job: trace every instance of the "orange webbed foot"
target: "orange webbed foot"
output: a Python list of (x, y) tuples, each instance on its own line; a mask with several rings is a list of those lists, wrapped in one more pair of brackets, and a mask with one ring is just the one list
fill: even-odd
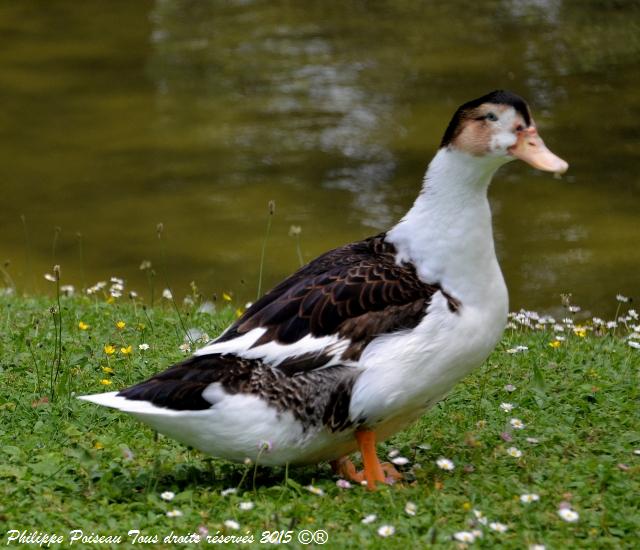
[(344, 456), (330, 462), (330, 463), (335, 474), (350, 481), (360, 484), (364, 481), (364, 472), (358, 472), (352, 461), (348, 457)]
[(352, 462), (348, 457), (344, 456), (330, 462), (334, 473), (346, 479), (361, 484), (364, 480), (369, 490), (375, 490), (377, 483), (393, 484), (403, 479), (402, 473), (398, 472), (394, 465), (388, 462), (380, 463), (376, 454), (375, 433), (372, 431), (358, 431), (355, 435), (359, 445), (364, 467), (363, 471), (358, 472)]
[(385, 482), (391, 484), (401, 481), (404, 477), (402, 473), (398, 471), (392, 463), (388, 462), (380, 463), (380, 465), (386, 477)]

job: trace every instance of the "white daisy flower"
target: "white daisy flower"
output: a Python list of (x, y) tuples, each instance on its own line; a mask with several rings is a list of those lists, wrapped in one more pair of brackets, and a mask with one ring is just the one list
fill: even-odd
[(143, 343), (138, 345), (139, 350), (144, 351), (148, 350), (150, 348), (149, 344), (145, 343)]
[(171, 518), (180, 517), (184, 514), (179, 510), (175, 509), (166, 512), (166, 516)]
[(239, 509), (244, 511), (248, 511), (253, 509), (255, 505), (254, 504), (254, 503), (250, 501), (246, 501), (244, 502), (240, 502), (238, 505)]
[(171, 300), (173, 297), (171, 290), (167, 288), (165, 288), (162, 293), (162, 296), (164, 299)]
[(365, 524), (369, 524), (372, 523), (377, 519), (377, 515), (373, 514), (370, 514), (366, 516), (361, 520), (361, 523)]
[(163, 500), (168, 501), (170, 501), (174, 499), (176, 494), (170, 491), (164, 491), (164, 492), (160, 494), (160, 496)]
[(472, 543), (474, 542), (476, 537), (475, 537), (473, 533), (466, 531), (459, 531), (461, 532), (454, 533), (453, 538), (458, 541), (461, 542), (468, 543)]
[(378, 535), (385, 538), (391, 536), (395, 533), (395, 527), (394, 527), (390, 525), (383, 525), (379, 527), (377, 531)]
[(526, 493), (521, 495), (520, 496), (520, 500), (521, 502), (526, 504), (539, 501), (540, 499), (539, 495), (534, 493)]
[(314, 485), (309, 485), (304, 488), (306, 489), (310, 492), (318, 496), (324, 496), (324, 492), (321, 488), (313, 486)]
[(520, 419), (516, 418), (512, 418), (510, 421), (510, 425), (515, 429), (524, 429), (525, 425)]
[(393, 458), (392, 457), (391, 462), (396, 465), (401, 466), (407, 465), (410, 462), (408, 458), (400, 456), (397, 457)]
[(608, 321), (606, 324), (607, 328), (612, 329), (617, 327), (617, 322), (615, 321)]
[(616, 297), (616, 299), (618, 302), (625, 303), (629, 301), (629, 298), (621, 294), (617, 294)]
[(47, 273), (43, 275), (45, 276), (44, 277), (47, 281), (54, 282), (57, 280), (55, 276), (51, 274)]
[(504, 402), (500, 404), (500, 408), (504, 411), (506, 412), (510, 412), (513, 410), (514, 406), (512, 403)]
[(238, 491), (237, 490), (236, 488), (229, 488), (221, 491), (221, 496), (225, 497), (229, 495), (234, 494)]
[(569, 508), (560, 508), (557, 512), (560, 518), (567, 522), (576, 522), (579, 518), (579, 514), (575, 511)]
[(513, 392), (517, 389), (515, 385), (509, 384), (508, 384), (504, 386), (504, 390), (508, 392)]
[(489, 523), (489, 528), (497, 532), (502, 533), (506, 532), (508, 530), (508, 526), (502, 523), (498, 522), (493, 522)]
[(240, 524), (237, 522), (233, 520), (225, 520), (224, 523), (225, 527), (229, 528), (227, 529), (237, 530), (240, 528)]
[(345, 489), (350, 489), (352, 486), (350, 482), (344, 479), (339, 479), (336, 481), (336, 485), (338, 488)]
[(482, 524), (483, 525), (487, 525), (488, 521), (488, 520), (480, 510), (475, 509), (474, 508), (473, 513), (478, 523)]
[(406, 504), (404, 509), (406, 514), (410, 515), (411, 516), (415, 516), (417, 512), (417, 505), (414, 503), (410, 501), (409, 500)]
[(573, 305), (568, 307), (569, 312), (574, 313), (581, 311), (581, 308), (582, 307)]
[(635, 449), (633, 452), (634, 455), (640, 456), (640, 449)]
[(513, 354), (519, 353), (521, 352), (528, 351), (528, 346), (520, 345), (517, 346), (506, 350), (506, 353)]
[(521, 451), (515, 447), (509, 447), (507, 450), (507, 454), (508, 454), (512, 457), (516, 458), (520, 458), (522, 455), (522, 451)]
[(390, 458), (394, 458), (400, 455), (400, 451), (396, 449), (391, 449), (387, 454), (388, 457)]
[(527, 437), (526, 440), (529, 443), (533, 444), (537, 444), (539, 443), (539, 439), (532, 437)]
[(135, 457), (134, 453), (127, 447), (125, 446), (121, 448), (123, 456), (126, 460), (133, 460)]
[(529, 546), (529, 550), (546, 550), (546, 549), (545, 545), (541, 544), (533, 544)]
[(632, 341), (634, 340), (630, 340), (627, 342), (629, 346), (635, 349), (640, 349), (640, 342)]
[(441, 469), (448, 471), (452, 471), (455, 467), (454, 463), (450, 460), (446, 458), (439, 458), (436, 462), (437, 466)]

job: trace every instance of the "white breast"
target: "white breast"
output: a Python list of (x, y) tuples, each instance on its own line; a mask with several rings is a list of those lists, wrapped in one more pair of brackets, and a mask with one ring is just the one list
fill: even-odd
[(423, 321), (412, 330), (380, 337), (370, 344), (361, 357), (360, 364), (365, 370), (356, 383), (350, 409), (353, 418), (366, 418), (368, 422), (387, 421), (397, 413), (410, 417), (412, 412), (425, 409), (446, 394), (455, 383), (483, 362), (498, 342), (506, 324), (508, 309), (507, 291), (495, 254), (487, 189), (492, 176), (500, 163), (492, 159), (482, 160), (459, 152), (442, 149), (433, 160), (426, 175), (424, 189), (412, 208), (401, 222), (388, 232), (387, 238), (398, 250), (397, 262), (412, 262), (421, 279), (426, 283), (438, 285), (461, 304), (458, 311), (452, 312), (442, 292), (434, 295)]
[(397, 413), (408, 414), (413, 410), (420, 411), (428, 408), (441, 398), (463, 377), (482, 364), (498, 342), (505, 326), (507, 317), (506, 299), (497, 300), (492, 307), (485, 309), (461, 306), (458, 312), (451, 312), (445, 297), (437, 292), (423, 321), (413, 330), (381, 337), (368, 346), (359, 362), (364, 370), (355, 385), (351, 403), (350, 412), (352, 418), (366, 418), (367, 424), (391, 418)]

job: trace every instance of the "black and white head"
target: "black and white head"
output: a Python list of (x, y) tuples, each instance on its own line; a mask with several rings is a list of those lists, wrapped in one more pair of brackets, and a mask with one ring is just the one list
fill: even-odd
[(491, 157), (506, 162), (519, 158), (537, 169), (557, 173), (563, 173), (568, 169), (568, 164), (549, 150), (539, 135), (527, 104), (520, 96), (506, 90), (497, 90), (461, 105), (454, 114), (442, 139), (441, 146), (466, 153), (475, 157)]

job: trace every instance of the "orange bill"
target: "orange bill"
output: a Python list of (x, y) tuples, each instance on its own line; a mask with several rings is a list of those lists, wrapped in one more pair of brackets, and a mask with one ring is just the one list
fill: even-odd
[(568, 163), (553, 153), (548, 149), (539, 135), (535, 127), (533, 126), (519, 132), (517, 143), (508, 150), (513, 156), (522, 160), (537, 169), (560, 174), (564, 173), (568, 168)]

